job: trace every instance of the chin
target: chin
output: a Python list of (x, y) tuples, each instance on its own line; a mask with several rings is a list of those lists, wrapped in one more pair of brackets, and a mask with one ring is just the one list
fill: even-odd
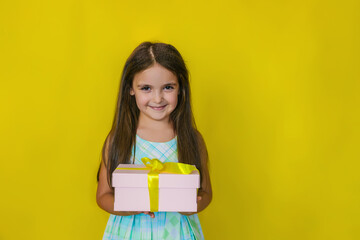
[(164, 121), (170, 118), (168, 117), (170, 116), (152, 116), (151, 119), (158, 121)]

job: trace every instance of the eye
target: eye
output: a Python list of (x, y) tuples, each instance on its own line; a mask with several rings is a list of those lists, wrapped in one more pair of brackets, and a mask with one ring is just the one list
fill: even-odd
[(144, 86), (140, 89), (143, 91), (149, 91), (150, 89), (150, 87), (148, 86)]
[(171, 90), (175, 88), (171, 85), (168, 85), (164, 87), (164, 89), (169, 90)]

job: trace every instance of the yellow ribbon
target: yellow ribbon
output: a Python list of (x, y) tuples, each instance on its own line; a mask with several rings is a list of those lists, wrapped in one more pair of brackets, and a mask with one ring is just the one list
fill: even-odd
[(150, 201), (150, 212), (158, 212), (159, 190), (159, 173), (185, 174), (189, 174), (193, 171), (198, 171), (195, 166), (187, 164), (171, 162), (163, 163), (157, 159), (150, 159), (146, 157), (141, 159), (145, 166), (145, 168), (115, 168), (122, 170), (150, 170), (148, 174), (148, 185)]

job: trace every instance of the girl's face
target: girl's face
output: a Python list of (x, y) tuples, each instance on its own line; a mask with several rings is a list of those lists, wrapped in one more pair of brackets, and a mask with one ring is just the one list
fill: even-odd
[(129, 94), (135, 96), (137, 106), (140, 111), (140, 117), (150, 119), (148, 120), (164, 121), (168, 122), (171, 112), (176, 108), (178, 100), (179, 86), (177, 77), (173, 73), (156, 62), (154, 65), (134, 75), (133, 84)]

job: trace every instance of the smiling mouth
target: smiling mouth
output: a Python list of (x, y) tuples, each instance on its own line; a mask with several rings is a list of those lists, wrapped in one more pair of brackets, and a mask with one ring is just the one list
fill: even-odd
[(148, 106), (154, 110), (162, 110), (168, 105), (165, 105), (163, 106), (156, 107), (152, 106)]

